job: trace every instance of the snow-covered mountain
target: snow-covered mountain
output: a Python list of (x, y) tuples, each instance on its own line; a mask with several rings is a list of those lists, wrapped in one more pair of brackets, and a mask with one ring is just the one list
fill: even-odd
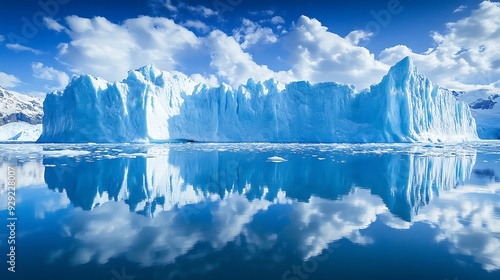
[(37, 140), (40, 136), (42, 132), (42, 124), (36, 124), (34, 125), (21, 121), (17, 122), (13, 122), (0, 126), (0, 141), (21, 141), (32, 142)]
[(101, 79), (86, 75), (74, 78), (64, 91), (47, 95), (44, 104), (43, 132), (39, 142), (136, 142), (185, 140), (209, 142), (393, 142), (446, 141), (477, 140), (476, 124), (466, 103), (457, 101), (449, 91), (443, 90), (418, 73), (410, 58), (405, 58), (393, 67), (380, 83), (363, 92), (356, 92), (354, 86), (336, 83), (322, 83), (314, 85), (308, 82), (295, 82), (285, 85), (273, 79), (263, 82), (256, 82), (251, 79), (236, 89), (224, 84), (219, 87), (211, 87), (196, 82), (180, 72), (164, 72), (148, 65), (135, 71), (130, 71), (127, 78), (121, 82), (109, 83)]
[(472, 114), (476, 121), (478, 134), (481, 139), (500, 139), (500, 105), (498, 104), (500, 101), (500, 91), (496, 92), (491, 90), (484, 89), (468, 92), (453, 92), (457, 99), (465, 102), (469, 104), (471, 108)]
[(1, 87), (0, 88), (0, 126), (12, 122), (17, 122), (22, 121), (31, 124), (38, 124), (42, 123), (43, 110), (42, 107), (42, 100), (38, 98), (22, 94), (16, 92), (8, 91)]
[(36, 141), (39, 137), (43, 128), (41, 127), (43, 113), (42, 104), (42, 100), (38, 98), (29, 96), (15, 92), (8, 91), (0, 87), (0, 141), (12, 140), (27, 141)]

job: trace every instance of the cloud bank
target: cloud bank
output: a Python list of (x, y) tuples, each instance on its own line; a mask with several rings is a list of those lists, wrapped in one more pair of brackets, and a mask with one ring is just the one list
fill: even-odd
[[(154, 64), (160, 69), (182, 71), (189, 75), (194, 75), (200, 80), (223, 82), (236, 86), (251, 78), (259, 80), (275, 78), (283, 82), (306, 80), (314, 83), (332, 81), (354, 84), (360, 90), (380, 81), (390, 66), (406, 56), (412, 57), (420, 72), (442, 86), (454, 89), (500, 88), (500, 49), (497, 42), (500, 37), (500, 3), (485, 1), (475, 10), (458, 21), (447, 23), (445, 31), (431, 34), (434, 46), (423, 53), (417, 53), (407, 46), (399, 45), (387, 48), (376, 55), (359, 43), (369, 40), (372, 34), (362, 30), (354, 30), (344, 37), (332, 32), (317, 19), (301, 16), (284, 31), (285, 19), (279, 16), (257, 22), (243, 18), (241, 25), (228, 34), (200, 20), (190, 20), (177, 23), (169, 18), (142, 16), (126, 20), (121, 23), (114, 23), (103, 17), (85, 18), (77, 16), (70, 16), (58, 22), (51, 19), (45, 19), (46, 27), (54, 31), (67, 33), (69, 40), (59, 43), (57, 59), (63, 63), (75, 74), (86, 73), (102, 77), (111, 81), (124, 79), (127, 71), (148, 64)], [(174, 13), (179, 9), (189, 9), (204, 18), (214, 16), (215, 12), (203, 6), (174, 6), (167, 0), (164, 6)], [(253, 57), (253, 47), (271, 46), (270, 60), (260, 64)], [(277, 61), (281, 61), (281, 69), (276, 69)]]

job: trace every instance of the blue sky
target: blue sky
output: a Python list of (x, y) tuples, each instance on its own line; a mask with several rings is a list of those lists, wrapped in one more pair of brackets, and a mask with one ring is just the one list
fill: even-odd
[(125, 79), (127, 71), (151, 63), (163, 70), (175, 70), (183, 72), (198, 80), (214, 85), (224, 82), (233, 85), (243, 83), (250, 77), (260, 80), (275, 78), (284, 82), (296, 80), (309, 80), (313, 82), (336, 81), (354, 84), (361, 89), (379, 81), (391, 65), (406, 56), (411, 56), (421, 72), (445, 87), (468, 90), (480, 87), (498, 88), (500, 77), (500, 48), (496, 42), (500, 41), (500, 4), (488, 1), (462, 0), (439, 1), (421, 0), (363, 0), (341, 1), (291, 0), (285, 1), (231, 0), (193, 1), (159, 0), (114, 0), (108, 1), (86, 0), (2, 0), (0, 4), (0, 85), (20, 92), (42, 95), (46, 92), (63, 89), (71, 76), (84, 73), (102, 77), (110, 81)]

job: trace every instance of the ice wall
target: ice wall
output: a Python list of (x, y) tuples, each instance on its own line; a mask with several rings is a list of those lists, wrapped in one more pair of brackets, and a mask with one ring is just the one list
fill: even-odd
[(284, 85), (275, 80), (257, 82), (251, 79), (236, 89), (224, 84), (215, 88), (195, 82), (180, 72), (163, 72), (149, 65), (130, 72), (126, 80), (111, 84), (101, 79), (85, 75), (74, 79), (63, 92), (48, 95), (44, 103), (43, 133), (38, 142), (153, 142), (176, 141), (221, 142), (381, 142), (464, 141), (477, 139), (476, 125), (467, 105), (457, 101), (450, 92), (441, 89), (419, 74), (409, 57), (392, 67), (380, 84), (358, 93), (353, 86), (336, 83), (313, 84), (302, 81)]

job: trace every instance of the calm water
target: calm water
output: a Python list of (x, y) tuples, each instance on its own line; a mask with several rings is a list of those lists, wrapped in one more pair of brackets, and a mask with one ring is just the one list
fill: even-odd
[[(108, 280), (175, 279), (452, 279), (500, 279), (500, 142), (482, 142), (460, 145), (287, 145), (251, 144), (91, 145), (0, 144), (0, 237), (1, 279), (104, 279)], [(8, 193), (6, 189), (9, 166), (14, 167), (17, 175), (15, 273), (8, 272)]]

